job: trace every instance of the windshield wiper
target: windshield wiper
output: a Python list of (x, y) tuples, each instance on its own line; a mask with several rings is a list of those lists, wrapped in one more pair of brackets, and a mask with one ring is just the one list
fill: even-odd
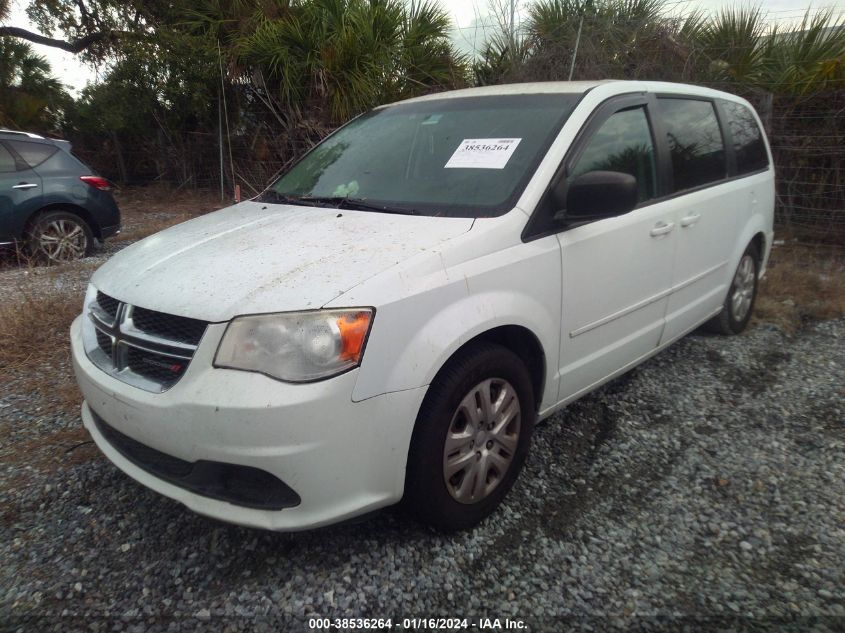
[(417, 215), (417, 211), (413, 209), (404, 207), (397, 207), (372, 203), (362, 199), (343, 196), (306, 196), (283, 194), (269, 188), (261, 196), (259, 201), (280, 204), (292, 204), (296, 205), (341, 208), (357, 210), (365, 210), (389, 213)]
[(320, 204), (329, 204), (338, 208), (342, 208), (356, 210), (366, 210), (389, 213), (415, 215), (419, 213), (416, 210), (411, 208), (378, 204), (369, 202), (363, 199), (343, 196), (313, 197), (303, 196), (298, 199), (305, 201)]
[(289, 204), (305, 206), (313, 206), (311, 202), (299, 196), (282, 194), (272, 189), (268, 189), (261, 194), (258, 201), (274, 204)]

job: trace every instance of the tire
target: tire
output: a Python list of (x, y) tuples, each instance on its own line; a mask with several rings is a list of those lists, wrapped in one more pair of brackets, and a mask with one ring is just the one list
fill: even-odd
[[(521, 359), (507, 348), (495, 344), (479, 343), (459, 352), (438, 374), (429, 389), (417, 417), (408, 458), (403, 506), (419, 520), (443, 531), (470, 529), (488, 516), (502, 501), (514, 483), (525, 461), (536, 416), (535, 404), (530, 375)], [(508, 418), (491, 429), (489, 420), (502, 411), (510, 411)], [(486, 393), (490, 407), (483, 407)], [(451, 440), (448, 452), (447, 439)]]
[(756, 245), (752, 242), (746, 249), (742, 256), (735, 272), (721, 311), (718, 315), (709, 321), (705, 326), (709, 331), (726, 335), (735, 335), (741, 333), (747, 326), (752, 314), (757, 294), (759, 280), (760, 254)]
[(40, 261), (48, 263), (61, 263), (80, 259), (90, 254), (94, 242), (93, 233), (87, 223), (78, 215), (65, 211), (49, 211), (37, 217), (30, 227), (27, 233), (27, 244), (30, 255)]

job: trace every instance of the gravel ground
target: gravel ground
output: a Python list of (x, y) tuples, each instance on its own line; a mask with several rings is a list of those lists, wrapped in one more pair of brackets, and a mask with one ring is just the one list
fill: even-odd
[[(64, 356), (5, 372), (0, 399), (0, 631), (306, 631), (312, 616), (389, 618), (466, 617), (469, 630), (480, 630), (484, 617), (522, 621), (529, 631), (636, 629), (845, 631), (845, 320), (808, 324), (791, 337), (770, 325), (758, 324), (742, 337), (725, 338), (695, 333), (640, 367), (572, 405), (537, 429), (526, 468), (503, 507), (474, 532), (445, 536), (411, 522), (392, 509), (358, 523), (298, 534), (276, 534), (234, 527), (206, 519), (138, 485), (106, 461), (89, 441), (75, 408), (68, 412), (66, 395), (33, 389), (71, 371)], [(110, 242), (94, 257), (67, 267), (24, 268), (0, 261), (0, 294), (63, 292), (82, 294), (93, 270), (127, 242)], [(130, 228), (158, 219), (154, 212), (138, 217), (128, 214)]]
[[(521, 619), (531, 631), (631, 629), (845, 630), (845, 320), (809, 324), (791, 338), (771, 326), (757, 325), (744, 336), (728, 338), (694, 334), (623, 377), (575, 403), (537, 429), (526, 468), (503, 507), (474, 532), (445, 536), (419, 526), (392, 509), (360, 523), (297, 534), (276, 534), (229, 526), (199, 516), (140, 486), (109, 464), (81, 434), (78, 415), (33, 413), (32, 401), (49, 396), (23, 392), (15, 381), (0, 390), (0, 420), (4, 450), (21, 446), (14, 460), (6, 456), (0, 470), (0, 630), (171, 631), (304, 631), (313, 616), (402, 618), (423, 617), (469, 617), (478, 626), (481, 617)], [(39, 440), (53, 443), (59, 459), (31, 465), (19, 454)]]
[(77, 262), (52, 266), (42, 266), (34, 264), (19, 264), (15, 253), (9, 247), (0, 252), (0, 297), (14, 296), (22, 294), (38, 296), (51, 292), (74, 292), (80, 295), (80, 303), (84, 296), (88, 282), (93, 272), (115, 253), (132, 242), (107, 242), (97, 243), (91, 256)]

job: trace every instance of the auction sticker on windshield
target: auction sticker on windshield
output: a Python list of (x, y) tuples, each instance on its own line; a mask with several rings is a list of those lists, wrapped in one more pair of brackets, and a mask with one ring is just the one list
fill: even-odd
[(464, 139), (447, 162), (444, 168), (470, 168), (493, 169), (503, 169), (511, 156), (522, 139), (518, 138), (503, 139), (491, 138), (483, 139)]

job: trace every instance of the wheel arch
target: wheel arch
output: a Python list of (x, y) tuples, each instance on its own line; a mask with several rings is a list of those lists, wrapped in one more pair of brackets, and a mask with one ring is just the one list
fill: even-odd
[(743, 253), (752, 244), (756, 247), (759, 254), (758, 262), (758, 273), (761, 277), (765, 271), (771, 247), (773, 235), (771, 218), (759, 213), (755, 213), (746, 221), (738, 232), (737, 239), (729, 261), (730, 265), (726, 271), (726, 284), (731, 279)]
[(765, 234), (759, 230), (751, 239), (749, 243), (754, 245), (756, 247), (758, 256), (758, 266), (761, 267), (765, 258), (766, 246), (767, 246)]
[[(468, 264), (443, 268), (440, 260), (432, 259), (429, 270), (419, 267), (406, 275), (398, 274), (385, 280), (381, 287), (353, 297), (342, 297), (331, 305), (376, 305), (376, 313), (353, 396), (355, 402), (384, 393), (424, 387), (432, 383), (439, 371), (468, 343), (484, 339), (501, 344), (522, 358), (531, 371), (533, 391), (537, 394), (537, 403), (547, 407), (557, 401), (558, 385), (561, 299), (560, 256), (557, 241), (537, 240), (527, 247), (501, 249), (494, 255), (474, 259)], [(404, 295), (394, 299), (398, 291)]]
[[(380, 309), (375, 318), (403, 324), (403, 328), (384, 328), (371, 334), (353, 396), (355, 402), (388, 391), (397, 391), (430, 385), (453, 358), (472, 344), (485, 341), (500, 345), (516, 354), (525, 364), (529, 372), (536, 406), (547, 406), (557, 395), (555, 377), (560, 332), (559, 297), (554, 297), (554, 305), (547, 305), (526, 293), (513, 291), (505, 293), (480, 293), (476, 295), (442, 299), (442, 308), (433, 316), (429, 316), (415, 304), (383, 315), (390, 309)], [(456, 287), (454, 294), (459, 295), (460, 287)]]
[[(524, 373), (516, 370), (512, 355), (529, 359), (531, 353), (542, 354), (540, 343), (530, 330), (521, 326), (503, 324), (475, 335), (458, 347), (438, 369), (424, 397), (415, 420), (407, 454), (402, 505), (420, 520), (446, 531), (470, 528), (494, 511), (508, 492), (522, 468), (528, 449), (535, 420), (536, 408), (530, 415), (527, 407), (521, 411), (517, 444), (508, 447), (512, 458), (505, 471), (499, 470), (500, 481), (493, 490), (476, 500), (457, 500), (448, 492), (451, 475), (445, 472), (444, 443), (455, 416), (453, 397), (457, 394), (459, 401), (467, 396), (466, 388), (471, 386), (470, 395), (480, 386), (472, 374), (491, 360), (500, 367), (496, 370), (487, 367), (482, 375), (486, 378), (498, 376), (516, 382), (518, 393), (529, 389), (536, 395), (542, 392), (542, 381), (529, 366), (529, 362), (542, 368), (542, 359), (537, 357), (526, 363), (528, 385)], [(486, 446), (469, 447), (479, 460), (494, 443), (486, 440)], [(492, 417), (480, 420), (486, 432), (493, 428)], [(488, 472), (485, 466), (484, 475), (483, 481), (487, 481)], [(442, 376), (443, 382), (436, 384)]]
[(511, 324), (494, 327), (479, 334), (467, 341), (451, 354), (437, 372), (439, 374), (454, 357), (461, 353), (468, 347), (481, 342), (497, 344), (509, 350), (518, 356), (523, 362), (530, 375), (535, 405), (535, 409), (539, 410), (542, 401), (546, 378), (546, 356), (539, 338), (530, 330), (524, 326)]
[(61, 202), (46, 205), (33, 212), (26, 221), (24, 227), (24, 235), (27, 235), (30, 229), (39, 218), (45, 214), (54, 211), (64, 211), (78, 216), (85, 222), (96, 239), (101, 239), (101, 233), (99, 225), (84, 207), (70, 203)]

